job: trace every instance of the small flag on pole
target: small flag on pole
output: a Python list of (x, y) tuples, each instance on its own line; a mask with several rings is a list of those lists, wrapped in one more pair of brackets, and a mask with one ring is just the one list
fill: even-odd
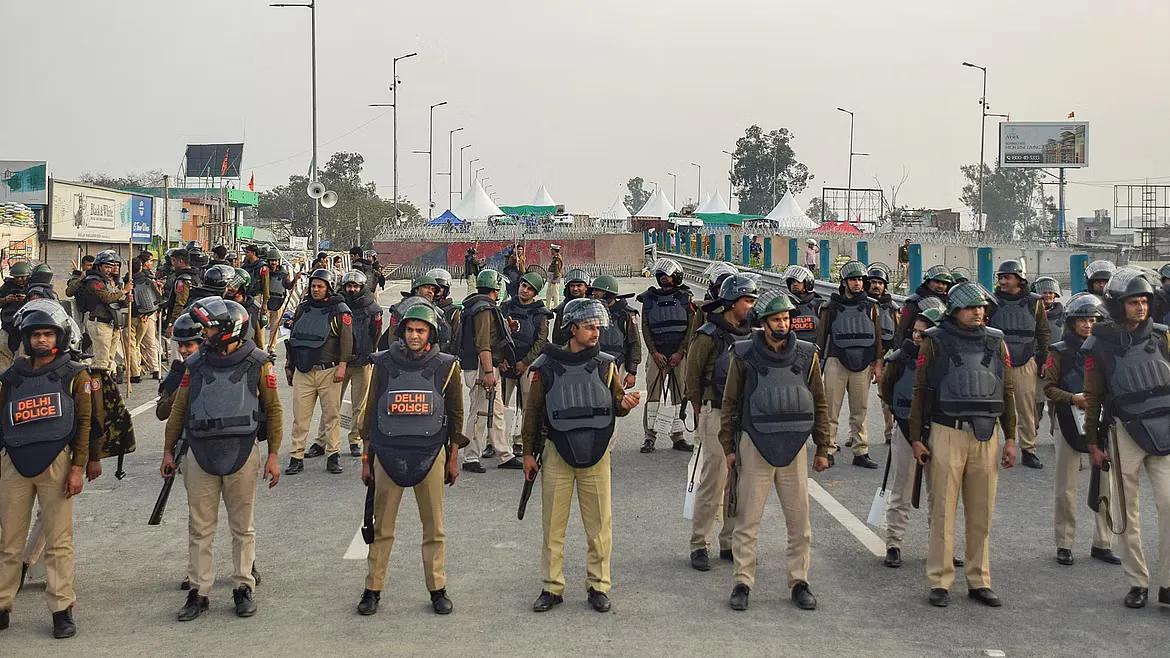
[(1071, 119), (1075, 118), (1075, 112), (1070, 112), (1069, 114), (1068, 112), (1067, 118)]
[(248, 182), (248, 187), (250, 191), (254, 191), (255, 189), (254, 176), (254, 172), (253, 172), (250, 177), (249, 184)]

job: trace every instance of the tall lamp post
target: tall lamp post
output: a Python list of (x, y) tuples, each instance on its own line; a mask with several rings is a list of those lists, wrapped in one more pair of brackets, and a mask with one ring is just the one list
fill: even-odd
[(854, 113), (851, 111), (838, 106), (839, 111), (846, 113), (850, 116), (849, 160), (848, 161), (847, 190), (847, 209), (845, 221), (850, 224), (852, 219), (851, 212), (852, 188), (851, 182), (852, 178), (852, 160), (854, 156), (867, 156), (868, 154), (853, 151), (854, 123)]
[(464, 130), (464, 127), (449, 130), (449, 164), (448, 169), (449, 191), (449, 209), (452, 205), (453, 195), (454, 194), (453, 185), (453, 135), (457, 132)]
[(480, 160), (480, 158), (477, 158), (469, 160), (468, 165), (468, 184), (471, 185), (475, 182), (473, 171), (474, 164)]
[(691, 165), (697, 167), (698, 172), (697, 185), (697, 189), (696, 204), (699, 204), (701, 201), (701, 166), (697, 163), (692, 162)]
[(426, 152), (428, 156), (428, 220), (432, 219), (433, 213), (433, 122), (434, 110), (438, 107), (446, 105), (447, 101), (443, 101), (430, 106), (429, 115), (429, 119), (428, 148)]
[(672, 201), (673, 205), (677, 208), (677, 174), (669, 172), (666, 173), (673, 178), (673, 196)]
[(485, 170), (485, 167), (480, 167), (475, 169), (473, 178), (473, 182), (474, 182), (479, 179), (479, 172)]
[(989, 106), (987, 102), (987, 68), (970, 62), (962, 62), (962, 66), (977, 69), (982, 72), (982, 94), (979, 102), (981, 109), (980, 152), (978, 167), (978, 184), (977, 226), (980, 231), (984, 231), (983, 204), (985, 133), (985, 120), (988, 115)]
[(470, 144), (460, 147), (460, 192), (459, 190), (461, 201), (463, 197), (464, 184), (463, 171), (463, 154), (464, 150), (471, 147), (473, 145)]
[(722, 153), (729, 155), (730, 159), (731, 168), (729, 171), (729, 195), (728, 200), (729, 208), (733, 201), (733, 187), (732, 178), (734, 174), (734, 167), (735, 157), (734, 153), (726, 150), (722, 150)]

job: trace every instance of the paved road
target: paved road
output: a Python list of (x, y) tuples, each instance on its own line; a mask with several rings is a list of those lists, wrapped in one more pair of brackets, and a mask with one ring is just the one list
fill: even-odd
[[(584, 537), (576, 517), (567, 532), (567, 602), (550, 614), (534, 615), (529, 607), (540, 589), (540, 497), (535, 495), (526, 521), (514, 517), (522, 477), (514, 470), (462, 475), (447, 497), (448, 576), (455, 612), (450, 618), (432, 615), (421, 572), (420, 529), (412, 502), (404, 499), (388, 585), (377, 617), (359, 617), (354, 609), (364, 584), (365, 559), (345, 559), (361, 521), (363, 495), (359, 460), (343, 457), (344, 475), (328, 475), (322, 459), (309, 460), (304, 474), (285, 477), (276, 489), (258, 493), (258, 567), (265, 577), (257, 592), (259, 615), (247, 621), (233, 616), (230, 593), (230, 537), (222, 514), (216, 550), (218, 580), (210, 613), (189, 624), (173, 620), (186, 595), (177, 589), (186, 567), (185, 493), (177, 486), (162, 527), (145, 525), (160, 484), (161, 425), (149, 409), (135, 418), (139, 449), (126, 463), (130, 476), (119, 483), (108, 475), (85, 489), (76, 506), (78, 638), (66, 646), (52, 641), (40, 582), (19, 594), (11, 628), (0, 635), (0, 656), (32, 656), (67, 647), (96, 655), (126, 656), (240, 652), (258, 656), (339, 652), (453, 655), (520, 655), (541, 653), (646, 654), (979, 655), (992, 648), (1014, 655), (1102, 654), (1164, 655), (1170, 624), (1170, 606), (1128, 611), (1120, 604), (1127, 587), (1120, 569), (1088, 559), (1089, 526), (1082, 523), (1074, 567), (1057, 566), (1052, 541), (1052, 471), (1016, 468), (1002, 474), (992, 540), (992, 580), (1006, 607), (991, 611), (965, 599), (959, 582), (949, 609), (928, 606), (924, 567), (926, 524), (922, 511), (913, 516), (902, 569), (891, 570), (820, 503), (812, 505), (813, 549), (811, 584), (821, 606), (814, 612), (800, 612), (789, 603), (783, 570), (784, 522), (774, 496), (765, 513), (758, 580), (749, 612), (733, 613), (726, 604), (732, 583), (730, 564), (718, 562), (708, 573), (693, 572), (688, 563), (690, 524), (680, 516), (688, 455), (668, 450), (642, 456), (640, 414), (619, 421), (614, 450), (614, 502), (613, 611), (602, 616), (586, 607), (584, 585)], [(812, 478), (850, 514), (863, 520), (883, 472), (855, 468), (842, 458), (836, 468)], [(1147, 548), (1155, 551), (1151, 497), (1142, 491)], [(130, 399), (130, 409), (149, 403), (155, 392), (141, 385)], [(879, 436), (882, 423), (875, 396), (869, 419), (871, 436)], [(1040, 455), (1047, 465), (1054, 458), (1046, 426)], [(383, 293), (384, 305), (398, 299), (401, 286)], [(873, 454), (884, 465), (885, 447), (878, 445)], [(625, 280), (629, 290), (645, 280)]]

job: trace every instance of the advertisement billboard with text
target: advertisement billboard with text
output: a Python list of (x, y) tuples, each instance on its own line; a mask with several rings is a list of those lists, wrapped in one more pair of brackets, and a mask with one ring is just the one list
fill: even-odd
[[(68, 240), (84, 242), (130, 243), (136, 201), (144, 198), (122, 192), (67, 182), (52, 181), (49, 221), (49, 240)], [(149, 212), (150, 208), (143, 208), (144, 212)]]
[(0, 202), (7, 203), (19, 203), (27, 205), (44, 205), (48, 203), (47, 196), (47, 172), (46, 161), (30, 161), (0, 160)]
[(1087, 166), (1086, 155), (1088, 122), (1009, 122), (1000, 122), (1000, 165), (1004, 167), (1061, 168), (1078, 168)]

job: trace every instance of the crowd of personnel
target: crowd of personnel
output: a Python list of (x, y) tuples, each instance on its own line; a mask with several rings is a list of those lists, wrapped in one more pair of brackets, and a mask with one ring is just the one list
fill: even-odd
[[(1001, 263), (993, 292), (981, 287), (964, 268), (933, 267), (901, 306), (891, 298), (889, 269), (852, 260), (840, 267), (838, 290), (824, 298), (809, 268), (790, 266), (781, 287), (766, 287), (758, 275), (715, 262), (704, 273), (708, 289), (697, 299), (676, 260), (657, 259), (636, 310), (614, 277), (566, 267), (555, 244), (547, 278), (515, 248), (500, 272), (467, 253), (467, 296), (453, 300), (451, 272), (438, 267), (415, 279), (386, 315), (376, 296), (382, 275), (359, 247), (345, 269), (321, 255), (308, 272), (290, 273), (278, 250), (249, 245), (237, 268), (223, 249), (209, 256), (193, 245), (168, 251), (159, 269), (148, 251), (135, 256), (127, 280), (113, 251), (87, 258), (66, 287), (85, 316), (82, 330), (56, 301), (47, 267), (16, 264), (0, 291), (0, 356), (7, 359), (0, 381), (0, 442), (0, 631), (8, 626), (13, 599), (32, 560), (44, 559), (55, 638), (75, 634), (71, 498), (101, 472), (100, 459), (120, 453), (94, 426), (122, 361), (132, 382), (160, 378), (156, 417), (167, 424), (160, 476), (170, 483), (180, 471), (187, 490), (189, 553), (180, 621), (192, 621), (208, 610), (215, 576), (211, 549), (222, 499), (232, 536), (233, 604), (239, 617), (256, 614), (254, 502), (259, 481), (303, 474), (306, 460), (324, 456), (325, 472), (340, 475), (343, 392), (350, 398), (348, 453), (361, 461), (369, 567), (356, 612), (370, 616), (378, 611), (403, 492), (413, 488), (420, 515), (425, 583), (436, 614), (453, 612), (445, 574), (444, 488), (465, 473), (485, 474), (484, 460), (524, 473), (519, 518), (539, 477), (543, 534), (541, 590), (532, 609), (544, 613), (564, 601), (564, 539), (575, 488), (587, 542), (586, 598), (599, 613), (610, 610), (612, 535), (611, 446), (617, 420), (644, 402), (642, 454), (654, 453), (660, 439), (692, 455), (689, 558), (694, 570), (711, 571), (711, 536), (718, 526), (718, 559), (734, 564), (729, 607), (745, 611), (755, 581), (760, 524), (771, 491), (776, 490), (785, 519), (787, 583), (794, 605), (810, 611), (818, 605), (807, 578), (812, 556), (807, 471), (827, 471), (847, 448), (852, 466), (876, 470), (866, 423), (871, 387), (878, 387), (886, 445), (885, 566), (899, 568), (907, 522), (925, 484), (930, 529), (926, 571), (931, 605), (947, 606), (957, 570), (963, 570), (969, 598), (988, 606), (1002, 605), (990, 584), (990, 533), (1000, 467), (1043, 468), (1035, 448), (1046, 400), (1056, 440), (1055, 556), (1059, 565), (1073, 564), (1078, 477), (1082, 454), (1092, 462), (1097, 499), (1090, 558), (1122, 566), (1130, 587), (1123, 602), (1134, 609), (1147, 603), (1150, 575), (1142, 553), (1137, 480), (1143, 467), (1155, 493), (1161, 553), (1155, 575), (1161, 604), (1170, 604), (1170, 332), (1170, 265), (1158, 273), (1096, 261), (1086, 273), (1089, 290), (1064, 300), (1055, 279), (1029, 279), (1021, 260)], [(293, 412), (288, 461), (280, 466), (285, 424), (275, 365), (281, 334)], [(964, 502), (965, 552), (958, 556), (954, 543), (959, 498)], [(849, 427), (838, 436), (838, 418), (847, 395)], [(644, 363), (647, 399), (633, 387)], [(29, 537), (34, 498), (43, 520)], [(551, 285), (564, 297), (544, 302)], [(698, 449), (683, 436), (693, 426)], [(310, 442), (316, 407), (322, 415)], [(161, 515), (168, 483), (153, 516)], [(305, 274), (304, 295), (293, 294)]]

